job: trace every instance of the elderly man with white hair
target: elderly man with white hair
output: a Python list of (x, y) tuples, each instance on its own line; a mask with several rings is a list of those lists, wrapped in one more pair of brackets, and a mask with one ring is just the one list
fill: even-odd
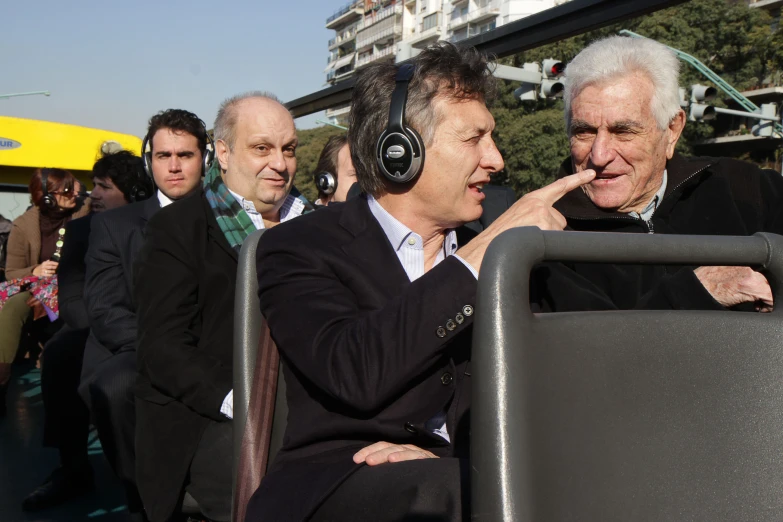
[[(572, 156), (562, 165), (560, 176), (589, 169), (597, 173), (591, 182), (561, 198), (555, 205), (573, 230), (665, 234), (750, 235), (759, 231), (783, 233), (783, 179), (748, 163), (728, 158), (684, 157), (674, 151), (687, 120), (679, 104), (678, 83), (679, 61), (667, 47), (655, 41), (615, 36), (592, 43), (573, 59), (566, 69), (565, 112)], [(736, 308), (767, 312), (773, 305), (773, 296), (765, 276), (747, 267), (692, 267), (607, 265), (578, 265), (574, 268), (604, 290), (619, 308), (674, 309), (709, 309)]]

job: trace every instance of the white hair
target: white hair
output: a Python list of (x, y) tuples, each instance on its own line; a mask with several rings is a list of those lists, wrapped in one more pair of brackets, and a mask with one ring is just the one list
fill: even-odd
[(674, 53), (666, 46), (656, 41), (645, 38), (632, 38), (620, 36), (612, 36), (592, 43), (578, 54), (567, 66), (565, 73), (565, 87), (564, 98), (567, 129), (570, 129), (571, 107), (574, 98), (587, 86), (604, 83), (639, 72), (645, 74), (653, 83), (653, 95), (651, 101), (651, 110), (660, 130), (666, 129), (671, 121), (681, 109), (679, 101), (679, 77), (680, 63)]
[(222, 102), (219, 108), (214, 125), (214, 139), (222, 141), (228, 145), (229, 149), (233, 149), (236, 136), (235, 129), (238, 115), (236, 109), (239, 103), (245, 100), (253, 98), (261, 98), (276, 102), (285, 107), (277, 96), (269, 92), (263, 91), (251, 91), (230, 97)]

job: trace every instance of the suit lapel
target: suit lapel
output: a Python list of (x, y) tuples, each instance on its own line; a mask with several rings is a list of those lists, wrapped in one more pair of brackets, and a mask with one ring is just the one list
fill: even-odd
[(379, 285), (387, 295), (397, 295), (409, 285), (410, 281), (389, 241), (380, 225), (370, 211), (366, 198), (362, 196), (344, 202), (345, 207), (340, 220), (340, 225), (351, 234), (351, 238), (342, 246), (342, 250), (347, 254), (349, 258), (364, 270), (370, 267), (372, 272), (380, 275), (377, 280)]
[(141, 221), (146, 225), (146, 224), (157, 211), (161, 208), (159, 200), (157, 198), (157, 194), (155, 194), (143, 202), (140, 214)]

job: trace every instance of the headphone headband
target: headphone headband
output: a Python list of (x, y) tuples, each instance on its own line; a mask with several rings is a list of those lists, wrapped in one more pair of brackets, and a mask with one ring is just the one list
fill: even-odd
[[(202, 175), (206, 174), (215, 158), (215, 147), (214, 142), (207, 131), (205, 121), (198, 119), (204, 129), (206, 138), (206, 142), (205, 149), (201, 151), (203, 162), (202, 169), (203, 167)], [(143, 162), (144, 170), (154, 184), (154, 178), (152, 168), (152, 137), (148, 131), (143, 140), (142, 144), (141, 155)], [(149, 146), (150, 150), (146, 151)]]
[(40, 172), (41, 174), (42, 191), (42, 195), (41, 202), (46, 208), (53, 209), (57, 206), (57, 201), (53, 195), (48, 191), (48, 184), (49, 168), (41, 168)]
[(405, 133), (404, 127), (405, 107), (407, 102), (408, 92), (408, 85), (412, 78), (415, 70), (414, 66), (410, 64), (404, 64), (398, 69), (395, 79), (395, 87), (392, 95), (390, 107), (389, 119), (387, 127), (389, 132), (396, 132)]

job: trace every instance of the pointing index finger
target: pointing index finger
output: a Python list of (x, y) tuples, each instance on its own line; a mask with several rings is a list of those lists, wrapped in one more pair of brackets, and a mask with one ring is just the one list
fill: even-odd
[(592, 181), (596, 174), (594, 170), (587, 170), (570, 175), (560, 179), (548, 185), (530, 193), (530, 195), (542, 200), (551, 206), (569, 192), (578, 187), (586, 184)]

